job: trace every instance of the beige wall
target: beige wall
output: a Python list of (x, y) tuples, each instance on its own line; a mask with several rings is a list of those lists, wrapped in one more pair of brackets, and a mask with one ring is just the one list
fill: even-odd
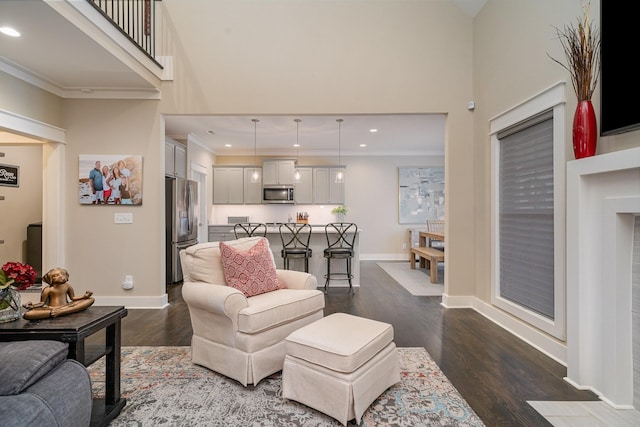
[[(473, 245), (468, 244), (473, 232), (474, 197), (472, 181), (474, 152), (472, 133), (473, 114), (465, 108), (472, 98), (472, 20), (451, 2), (395, 1), (294, 2), (288, 1), (231, 1), (165, 0), (161, 4), (165, 21), (170, 24), (163, 38), (161, 54), (174, 54), (175, 81), (163, 85), (162, 113), (258, 114), (435, 113), (447, 113), (446, 146), (447, 161), (446, 174), (448, 223), (456, 225), (448, 230), (448, 247), (453, 249), (447, 259), (446, 287), (449, 294), (467, 295), (474, 291), (474, 273), (468, 266), (474, 258)], [(388, 209), (396, 209), (397, 202), (393, 201)], [(181, 49), (168, 53), (162, 49)]]
[[(490, 0), (474, 21), (449, 2), (413, 1), (380, 1), (308, 2), (241, 0), (166, 0), (161, 3), (163, 33), (158, 54), (174, 56), (174, 81), (163, 83), (162, 101), (61, 100), (0, 73), (1, 108), (67, 129), (66, 172), (67, 264), (76, 287), (94, 290), (97, 296), (154, 298), (164, 292), (163, 211), (163, 138), (160, 113), (244, 114), (446, 113), (446, 175), (448, 252), (446, 290), (449, 295), (473, 295), (489, 302), (490, 226), (489, 119), (559, 81), (568, 80), (568, 74), (546, 55), (562, 56), (553, 28), (575, 19), (580, 13), (578, 0)], [(144, 206), (133, 208), (134, 225), (113, 225), (113, 213), (121, 208), (80, 206), (77, 202), (77, 155), (103, 152), (144, 155)], [(405, 240), (396, 221), (397, 202), (394, 197), (373, 215), (352, 212), (369, 230), (393, 217), (392, 229), (381, 232), (394, 248)], [(416, 165), (414, 158), (399, 158), (390, 163), (381, 159), (349, 159), (349, 172), (368, 185), (368, 168), (395, 170), (398, 165)], [(598, 154), (640, 145), (638, 132), (599, 139)], [(190, 145), (189, 161), (213, 162), (213, 155)], [(119, 288), (124, 274), (133, 274), (137, 285), (128, 293)], [(360, 194), (348, 193), (349, 205), (370, 207)], [(566, 152), (571, 160), (571, 114), (567, 116)], [(567, 110), (575, 109), (575, 96), (567, 91)], [(476, 109), (472, 113), (465, 108), (469, 100), (476, 100)], [(599, 4), (592, 1), (592, 16), (597, 20)], [(371, 241), (375, 251), (389, 252)], [(598, 111), (599, 90), (593, 100)], [(93, 251), (105, 254), (100, 261)], [(389, 179), (380, 185), (393, 186)]]
[(23, 116), (59, 127), (62, 125), (62, 101), (59, 97), (6, 74), (0, 71), (0, 110), (6, 110), (18, 115)]
[[(562, 60), (564, 56), (553, 27), (561, 27), (576, 20), (581, 13), (579, 0), (539, 0), (535, 1), (517, 0), (489, 0), (474, 22), (474, 89), (477, 107), (474, 113), (474, 139), (475, 143), (473, 191), (476, 197), (473, 228), (475, 233), (476, 273), (477, 284), (476, 295), (486, 302), (490, 301), (490, 192), (490, 159), (489, 122), (491, 118), (528, 99), (559, 81), (567, 81), (565, 149), (567, 160), (574, 160), (571, 134), (573, 115), (577, 102), (567, 72), (549, 58), (547, 54)], [(599, 138), (597, 154), (640, 146), (640, 132), (631, 132), (622, 135)], [(595, 23), (599, 22), (599, 2), (591, 1), (591, 16)], [(598, 116), (600, 93), (598, 86), (592, 100)]]
[[(97, 304), (105, 305), (122, 297), (130, 298), (130, 306), (143, 306), (158, 301), (165, 292), (164, 233), (164, 136), (161, 131), (158, 101), (78, 100), (64, 100), (65, 127), (67, 131), (66, 169), (67, 175), (65, 191), (67, 267), (71, 276), (70, 281), (76, 290), (93, 290)], [(80, 205), (78, 199), (78, 159), (80, 154), (130, 154), (143, 156), (143, 206), (119, 205)], [(133, 214), (133, 224), (114, 224), (115, 212), (129, 212)], [(125, 291), (121, 286), (125, 274), (134, 275), (134, 289)]]
[(9, 261), (26, 262), (26, 249), (27, 227), (30, 223), (42, 222), (42, 196), (43, 184), (42, 161), (42, 144), (0, 144), (0, 151), (6, 155), (0, 158), (0, 163), (19, 167), (19, 187), (0, 186), (0, 196), (4, 196), (5, 200), (0, 200), (0, 205), (2, 209), (0, 224), (0, 240), (4, 240), (5, 244), (0, 244), (0, 266)]
[[(174, 81), (162, 83), (162, 101), (64, 100), (0, 73), (0, 109), (66, 128), (65, 164), (64, 206), (66, 263), (77, 291), (93, 290), (100, 304), (127, 302), (127, 306), (157, 306), (163, 302), (164, 289), (163, 150), (164, 139), (161, 114), (326, 114), (373, 113), (447, 113), (445, 144), (447, 235), (447, 271), (444, 290), (449, 296), (475, 297), (490, 305), (491, 234), (489, 122), (492, 118), (560, 81), (570, 82), (568, 73), (547, 56), (563, 57), (553, 28), (574, 21), (580, 14), (580, 0), (489, 0), (474, 21), (450, 2), (402, 0), (387, 1), (189, 0), (165, 0), (160, 3), (162, 33), (157, 55), (173, 56)], [(439, 162), (443, 159), (399, 157), (391, 160), (383, 158), (348, 158), (348, 203), (352, 209), (349, 215), (364, 228), (363, 240), (374, 252), (388, 253), (405, 242), (405, 228), (397, 224), (396, 182), (388, 177), (397, 177), (397, 167)], [(138, 154), (144, 157), (144, 205), (137, 208), (80, 206), (77, 199), (77, 168), (78, 154)], [(640, 146), (640, 131), (598, 139), (598, 154)], [(576, 98), (567, 84), (565, 151), (572, 160), (571, 124)], [(245, 163), (213, 156), (189, 141), (189, 162)], [(133, 212), (134, 225), (114, 225), (114, 212)], [(136, 286), (130, 292), (120, 288), (125, 274), (133, 274)], [(379, 191), (372, 195), (351, 189), (366, 187), (373, 182)], [(599, 2), (591, 2), (593, 20), (599, 18)], [(473, 113), (465, 108), (471, 99), (477, 103)], [(592, 99), (599, 111), (599, 88)]]

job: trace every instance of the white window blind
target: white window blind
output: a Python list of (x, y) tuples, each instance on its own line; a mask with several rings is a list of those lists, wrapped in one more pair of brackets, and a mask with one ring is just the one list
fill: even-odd
[(553, 162), (553, 114), (549, 112), (519, 124), (498, 134), (500, 150), (499, 167), (499, 296), (551, 319), (554, 319), (554, 185)]

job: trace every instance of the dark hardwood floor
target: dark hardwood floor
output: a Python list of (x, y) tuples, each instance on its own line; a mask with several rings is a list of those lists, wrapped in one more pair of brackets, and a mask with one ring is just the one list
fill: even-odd
[[(487, 426), (551, 426), (548, 422), (527, 404), (526, 400), (598, 400), (596, 395), (590, 392), (577, 390), (563, 380), (567, 369), (471, 309), (448, 309), (441, 306), (441, 297), (414, 297), (372, 261), (363, 261), (361, 265), (361, 285), (354, 296), (349, 295), (347, 288), (330, 288), (326, 300), (325, 315), (337, 312), (344, 312), (393, 324), (396, 345), (400, 347), (424, 347), (449, 379)], [(122, 346), (189, 346), (192, 332), (188, 310), (181, 297), (181, 285), (173, 285), (168, 288), (170, 307), (160, 310), (130, 309), (122, 324)]]

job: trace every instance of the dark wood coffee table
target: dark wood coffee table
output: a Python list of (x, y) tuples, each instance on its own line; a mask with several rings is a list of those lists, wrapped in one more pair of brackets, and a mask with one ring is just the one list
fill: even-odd
[[(32, 321), (21, 319), (12, 322), (0, 323), (0, 341), (37, 340), (55, 340), (69, 343), (69, 351), (68, 358), (77, 360), (86, 367), (106, 355), (105, 384), (105, 399), (94, 399), (93, 404), (91, 426), (105, 426), (118, 415), (126, 403), (126, 399), (121, 398), (120, 382), (121, 344), (121, 321), (128, 313), (126, 308), (110, 306), (91, 306), (86, 310), (56, 318)], [(105, 332), (104, 345), (85, 345), (85, 339), (104, 328)]]

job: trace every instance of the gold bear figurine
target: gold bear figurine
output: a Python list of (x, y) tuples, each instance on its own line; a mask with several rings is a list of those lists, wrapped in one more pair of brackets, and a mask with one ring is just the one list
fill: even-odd
[(64, 268), (53, 268), (43, 276), (43, 281), (49, 285), (42, 290), (40, 302), (35, 304), (30, 302), (22, 306), (27, 310), (22, 317), (28, 320), (36, 320), (62, 316), (68, 314), (78, 312), (86, 309), (94, 303), (94, 299), (91, 291), (87, 291), (84, 295), (76, 297), (73, 289), (71, 285), (67, 283), (69, 278), (69, 273)]

